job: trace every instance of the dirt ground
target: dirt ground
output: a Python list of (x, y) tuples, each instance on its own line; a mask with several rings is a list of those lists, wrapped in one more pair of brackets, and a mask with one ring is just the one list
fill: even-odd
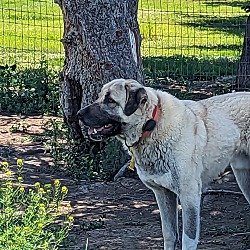
[[(163, 249), (163, 241), (161, 232), (159, 211), (152, 193), (138, 180), (126, 178), (122, 178), (117, 182), (98, 182), (94, 183), (83, 181), (77, 184), (72, 180), (65, 177), (63, 172), (52, 173), (52, 159), (42, 142), (35, 142), (30, 138), (39, 137), (43, 134), (45, 121), (50, 118), (40, 116), (32, 117), (0, 116), (0, 162), (5, 160), (14, 164), (17, 158), (22, 158), (25, 163), (25, 181), (33, 185), (38, 180), (43, 184), (51, 182), (55, 179), (60, 179), (63, 185), (67, 185), (69, 192), (67, 199), (71, 201), (76, 224), (70, 234), (66, 247), (61, 249), (77, 250), (84, 249), (88, 240), (88, 250), (147, 250), (151, 249), (158, 250)], [(220, 192), (205, 195), (201, 212), (201, 233), (199, 249), (210, 250), (243, 250), (250, 249), (250, 207), (240, 193), (233, 174), (229, 171), (214, 181), (210, 188), (214, 190), (224, 190), (235, 191), (235, 193), (224, 193)]]

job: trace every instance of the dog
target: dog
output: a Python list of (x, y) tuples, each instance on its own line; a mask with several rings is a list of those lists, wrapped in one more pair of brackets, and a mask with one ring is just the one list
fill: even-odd
[(226, 94), (212, 97), (201, 101), (181, 100), (165, 92), (146, 87), (131, 79), (116, 79), (104, 85), (97, 100), (92, 104), (79, 110), (78, 115), (81, 126), (87, 126), (89, 136), (96, 141), (106, 137), (116, 136), (129, 149), (133, 149), (133, 155), (138, 175), (144, 184), (154, 192), (160, 212), (164, 242), (164, 250), (175, 250), (178, 239), (178, 198), (181, 204), (183, 225), (182, 240), (182, 250), (193, 250), (197, 249), (200, 227), (200, 211), (201, 195), (209, 183), (230, 164), (240, 188), (246, 199), (250, 204), (250, 93), (244, 92)]

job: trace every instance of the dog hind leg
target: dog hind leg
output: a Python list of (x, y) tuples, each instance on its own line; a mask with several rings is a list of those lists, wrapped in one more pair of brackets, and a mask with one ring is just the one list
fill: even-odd
[(234, 157), (230, 163), (238, 184), (245, 197), (249, 204), (250, 204), (250, 156), (243, 153), (240, 153)]

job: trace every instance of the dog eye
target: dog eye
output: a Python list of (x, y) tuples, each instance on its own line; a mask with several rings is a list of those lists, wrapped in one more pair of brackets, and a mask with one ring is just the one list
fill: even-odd
[(107, 100), (108, 100), (108, 103), (116, 103), (113, 99), (109, 97)]

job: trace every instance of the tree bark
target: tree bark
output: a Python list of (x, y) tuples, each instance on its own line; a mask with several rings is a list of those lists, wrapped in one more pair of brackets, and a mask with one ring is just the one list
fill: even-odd
[(62, 41), (65, 51), (65, 61), (63, 70), (61, 74), (61, 85), (60, 99), (65, 119), (72, 131), (75, 139), (79, 139), (83, 140), (83, 138), (76, 114), (81, 107), (89, 104), (97, 98), (97, 94), (104, 84), (116, 78), (131, 78), (135, 79), (143, 84), (144, 80), (140, 55), (140, 48), (141, 40), (137, 18), (137, 14), (138, 0), (55, 0), (60, 6), (62, 10), (64, 22), (64, 33)]
[(237, 80), (236, 81), (237, 86), (239, 89), (248, 88), (250, 87), (250, 15), (247, 19), (245, 34), (244, 39), (243, 47), (242, 52), (239, 63), (238, 68)]

